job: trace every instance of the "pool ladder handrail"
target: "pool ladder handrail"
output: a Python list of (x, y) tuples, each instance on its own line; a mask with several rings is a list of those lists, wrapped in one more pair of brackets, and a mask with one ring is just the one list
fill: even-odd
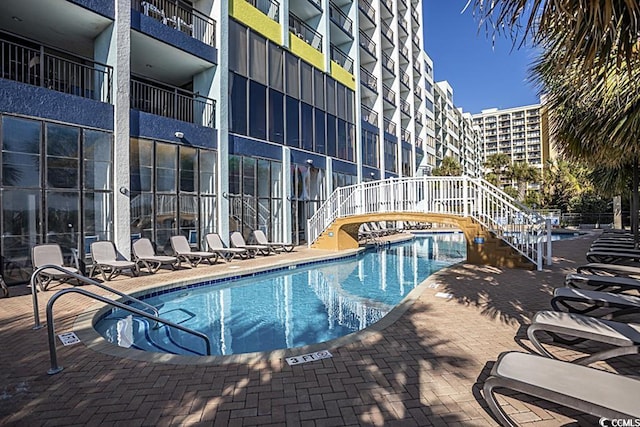
[[(183, 326), (131, 306), (99, 295), (84, 289), (74, 287), (61, 290), (54, 294), (48, 302), (46, 310), (49, 347), (51, 367), (47, 372), (50, 376), (62, 371), (64, 367), (58, 366), (57, 359), (57, 354), (55, 342), (55, 332), (53, 314), (53, 305), (58, 298), (67, 293), (75, 292), (132, 313), (183, 331), (201, 338), (205, 341), (206, 349), (206, 355), (211, 355), (211, 345), (210, 338), (205, 334)], [(149, 304), (85, 277), (68, 271), (62, 267), (54, 265), (44, 265), (34, 271), (31, 278), (32, 294), (34, 305), (34, 315), (36, 319), (36, 327), (33, 329), (38, 329), (42, 327), (39, 321), (38, 306), (35, 288), (35, 277), (44, 269), (49, 268), (53, 268), (66, 273), (75, 278), (86, 283), (94, 284), (106, 290), (111, 291), (128, 299), (142, 304), (153, 309), (154, 313), (158, 314), (157, 309)]]

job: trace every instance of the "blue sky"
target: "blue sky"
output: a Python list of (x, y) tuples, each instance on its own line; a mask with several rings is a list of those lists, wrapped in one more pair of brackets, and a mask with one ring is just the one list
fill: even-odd
[(425, 49), (434, 62), (434, 76), (436, 81), (447, 80), (454, 90), (454, 102), (457, 107), (462, 107), (465, 112), (478, 113), (483, 109), (492, 108), (509, 108), (540, 102), (535, 86), (527, 81), (527, 70), (534, 57), (533, 51), (529, 49), (512, 49), (511, 39), (498, 38), (492, 46), (491, 36), (486, 34), (484, 29), (478, 30), (478, 24), (473, 15), (473, 5), (460, 14), (468, 0), (423, 0)]

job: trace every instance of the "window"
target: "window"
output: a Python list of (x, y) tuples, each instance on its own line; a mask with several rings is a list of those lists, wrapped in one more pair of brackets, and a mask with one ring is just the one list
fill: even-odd
[(325, 131), (326, 127), (325, 120), (325, 113), (320, 109), (316, 108), (314, 111), (314, 130), (315, 148), (315, 152), (322, 154), (326, 154), (326, 146)]
[(231, 70), (245, 76), (247, 75), (247, 28), (232, 20), (229, 20), (229, 45), (235, 47), (229, 50), (229, 66)]
[(231, 73), (229, 85), (230, 87), (230, 128), (231, 132), (243, 135), (247, 135), (247, 79), (233, 73)]
[(326, 79), (326, 100), (327, 106), (326, 111), (330, 114), (336, 114), (336, 81), (331, 78), (327, 76)]
[(285, 53), (286, 63), (286, 86), (287, 88), (286, 93), (291, 96), (295, 98), (299, 98), (299, 85), (298, 62), (298, 58), (291, 54), (287, 52)]
[(325, 107), (325, 92), (324, 73), (319, 70), (314, 68), (314, 95), (315, 105), (317, 108), (324, 109)]
[(326, 137), (327, 145), (327, 155), (332, 157), (336, 157), (337, 151), (337, 120), (335, 116), (328, 114), (327, 117), (327, 129), (326, 133), (327, 139)]
[(302, 141), (301, 147), (312, 152), (313, 148), (313, 109), (311, 105), (305, 103), (301, 103), (301, 143)]
[(314, 90), (313, 79), (312, 66), (308, 64), (301, 60), (300, 65), (300, 81), (301, 95), (302, 101), (312, 105), (313, 102), (313, 94)]
[(366, 165), (378, 168), (379, 167), (378, 156), (379, 147), (378, 146), (379, 137), (378, 134), (364, 130), (363, 131), (363, 147), (362, 145), (363, 153), (363, 161)]
[(269, 89), (269, 106), (268, 110), (269, 118), (269, 140), (273, 142), (284, 143), (284, 95), (273, 89)]
[(266, 39), (251, 30), (249, 33), (250, 51), (249, 62), (250, 60), (250, 77), (259, 82), (266, 85), (267, 81), (266, 68), (267, 63), (266, 58)]
[(266, 104), (266, 87), (254, 81), (250, 81), (249, 84), (250, 91), (249, 96), (249, 135), (255, 138), (262, 139), (266, 139), (267, 135), (266, 126), (267, 115)]
[(290, 146), (296, 147), (300, 147), (299, 124), (299, 102), (297, 99), (287, 96), (286, 101), (286, 144)]
[(397, 172), (397, 164), (396, 166), (397, 158), (397, 143), (389, 140), (385, 140), (385, 148), (384, 152), (385, 156), (385, 170), (395, 173)]
[(37, 121), (20, 119), (6, 116), (3, 116), (2, 173), (2, 184), (5, 186), (20, 187), (27, 188), (40, 186), (40, 163), (41, 123)]
[(282, 92), (284, 91), (283, 82), (283, 53), (282, 49), (278, 46), (274, 44), (269, 42), (268, 44), (269, 56), (269, 81), (270, 87), (274, 88)]

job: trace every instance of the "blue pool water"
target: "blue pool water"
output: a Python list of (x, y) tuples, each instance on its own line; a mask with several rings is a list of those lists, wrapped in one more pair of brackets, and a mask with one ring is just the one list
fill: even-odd
[[(412, 290), (434, 272), (466, 258), (464, 235), (448, 233), (417, 238), (411, 241), (333, 262), (317, 263), (241, 279), (207, 285), (169, 290), (160, 294), (141, 298), (159, 309), (160, 317), (204, 333), (211, 339), (213, 355), (226, 355), (297, 347), (331, 340), (365, 328), (381, 319)], [(99, 333), (109, 341), (121, 346), (156, 352), (192, 355), (206, 354), (204, 340), (163, 325), (154, 329), (145, 318), (139, 318), (117, 308), (101, 318), (95, 326)]]

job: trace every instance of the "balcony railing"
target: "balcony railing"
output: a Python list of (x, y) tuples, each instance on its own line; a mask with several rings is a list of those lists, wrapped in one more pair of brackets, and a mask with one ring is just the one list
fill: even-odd
[[(49, 49), (34, 49), (0, 38), (0, 77), (11, 80), (36, 86), (45, 87), (55, 91), (79, 96), (111, 104), (112, 67), (85, 58), (77, 57), (70, 59), (68, 53)], [(60, 52), (60, 56), (55, 54)]]
[(319, 0), (308, 0), (313, 4), (321, 11), (323, 10), (322, 7), (321, 1)]
[(407, 23), (405, 19), (401, 17), (398, 18), (398, 23), (401, 29), (407, 34), (408, 34), (408, 27)]
[(393, 1), (391, 0), (381, 0), (381, 2), (388, 10), (390, 12), (393, 14)]
[(395, 135), (396, 129), (396, 123), (387, 118), (385, 118), (384, 121), (384, 131), (390, 134)]
[(402, 129), (401, 136), (401, 140), (407, 143), (410, 143), (411, 141), (411, 134), (408, 130), (404, 129)]
[(415, 140), (415, 144), (417, 148), (419, 148), (423, 149), (423, 139), (419, 137), (416, 137)]
[(383, 52), (382, 54), (383, 58), (383, 62), (382, 63), (385, 68), (394, 74), (395, 74), (394, 67), (395, 67), (395, 63), (393, 59), (387, 54)]
[(400, 0), (400, 5), (404, 6), (403, 7), (403, 9), (406, 9), (407, 8), (407, 4), (406, 0)]
[(370, 89), (375, 92), (377, 92), (377, 78), (372, 74), (364, 68), (361, 67), (361, 83)]
[(421, 126), (423, 123), (423, 115), (420, 113), (416, 111), (415, 115), (415, 119), (416, 123), (420, 124)]
[(131, 108), (153, 114), (212, 128), (215, 128), (215, 111), (216, 101), (182, 89), (150, 81), (144, 81), (140, 78), (132, 77), (131, 84), (130, 104)]
[(279, 21), (279, 3), (275, 0), (245, 0), (250, 4), (259, 10), (273, 20), (277, 22)]
[(195, 9), (188, 4), (178, 0), (133, 0), (132, 7), (145, 15), (156, 19), (164, 24), (184, 33), (191, 37), (211, 46), (215, 46), (215, 34), (216, 22), (212, 19)]
[(374, 23), (375, 23), (375, 10), (371, 4), (368, 0), (358, 0), (358, 5), (360, 10)]
[(420, 19), (419, 16), (418, 10), (412, 7), (411, 11), (411, 15), (413, 19), (414, 19), (417, 24), (419, 24)]
[(360, 31), (360, 46), (362, 47), (370, 54), (375, 58), (376, 56), (376, 46), (375, 42), (362, 31)]
[(419, 98), (421, 99), (422, 97), (422, 88), (421, 90), (420, 86), (415, 86), (414, 89), (414, 95)]
[(402, 71), (400, 71), (401, 75), (401, 81), (408, 89), (410, 85), (410, 78), (408, 74)]
[(314, 30), (298, 17), (291, 13), (290, 12), (289, 19), (289, 28), (291, 32), (322, 53), (322, 35), (318, 33)]
[(401, 46), (399, 51), (402, 57), (408, 61), (409, 59), (409, 50), (405, 45)]
[(400, 102), (400, 107), (402, 112), (410, 116), (411, 114), (411, 108), (409, 103), (404, 100), (401, 99)]
[(330, 8), (329, 6), (330, 15), (330, 19), (344, 31), (350, 36), (352, 36), (352, 31), (353, 23), (351, 19), (337, 6), (332, 2), (330, 2)]
[(396, 98), (396, 93), (390, 88), (385, 84), (383, 84), (383, 98), (392, 104), (392, 105), (396, 105), (395, 96)]
[(369, 108), (363, 105), (362, 108), (362, 116), (363, 120), (372, 125), (377, 127), (378, 125), (378, 115), (376, 112)]
[(331, 43), (331, 60), (337, 63), (345, 69), (350, 73), (353, 73), (353, 59), (348, 56), (337, 47)]
[(393, 43), (394, 41), (394, 33), (393, 31), (388, 24), (383, 21), (381, 23), (381, 30), (383, 35), (388, 38), (389, 41)]

